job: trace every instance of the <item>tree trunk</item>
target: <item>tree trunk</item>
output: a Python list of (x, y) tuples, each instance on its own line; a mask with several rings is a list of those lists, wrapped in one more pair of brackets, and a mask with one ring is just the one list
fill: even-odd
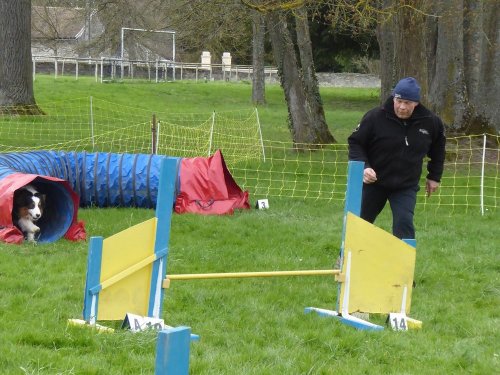
[(262, 105), (266, 103), (265, 96), (265, 82), (264, 61), (265, 47), (264, 49), (265, 31), (265, 19), (263, 15), (256, 11), (252, 11), (252, 20), (253, 36), (252, 40), (253, 44), (252, 59), (253, 70), (252, 81), (252, 101), (254, 105)]
[[(392, 16), (388, 20), (380, 18), (377, 24), (376, 33), (379, 46), (381, 64), (380, 69), (381, 89), (380, 98), (382, 104), (390, 94), (394, 84), (398, 79), (395, 67), (395, 55), (396, 31), (392, 24)], [(383, 3), (382, 8), (386, 8), (390, 6), (393, 0), (384, 0)]]
[(474, 134), (486, 132), (493, 133), (500, 132), (499, 112), (500, 84), (500, 13), (498, 9), (498, 2), (492, 1), (481, 1), (466, 1), (466, 7), (464, 11), (464, 60), (467, 96), (469, 100), (469, 105), (466, 118), (462, 127), (467, 133)]
[[(423, 36), (425, 32), (423, 25), (425, 16), (421, 13), (414, 12), (414, 8), (423, 9), (422, 0), (384, 0), (383, 5), (386, 8), (392, 5), (400, 5), (389, 18), (380, 21), (377, 27), (377, 37), (380, 47), (381, 63), (381, 80), (382, 84), (381, 93), (381, 101), (384, 102), (386, 98), (390, 95), (395, 85), (401, 78), (410, 76), (417, 77), (427, 77), (427, 66), (424, 62), (426, 61), (426, 41)], [(419, 79), (423, 92), (427, 92), (426, 81)]]
[(296, 149), (310, 149), (310, 145), (315, 145), (332, 142), (333, 136), (328, 140), (321, 138), (317, 131), (318, 127), (314, 123), (314, 119), (311, 115), (311, 108), (295, 50), (285, 13), (279, 12), (270, 12), (267, 16), (268, 28), (275, 60), (288, 109), (289, 117), (289, 126), (294, 144)]
[(295, 10), (296, 30), (297, 42), (301, 64), (304, 86), (307, 100), (306, 103), (307, 109), (311, 118), (311, 124), (318, 140), (317, 144), (324, 144), (335, 143), (336, 141), (330, 132), (325, 117), (323, 105), (319, 90), (319, 87), (315, 71), (309, 27), (307, 10), (304, 6)]
[(289, 126), (294, 144), (300, 144), (309, 143), (314, 140), (314, 134), (310, 131), (311, 129), (307, 112), (303, 106), (306, 101), (304, 89), (302, 85), (302, 80), (299, 74), (299, 69), (293, 45), (285, 17), (281, 14), (277, 12), (268, 13), (268, 26), (273, 52), (276, 62), (281, 83), (287, 104), (289, 116)]
[(464, 50), (463, 39), (463, 0), (449, 0), (449, 3), (443, 4), (436, 4), (435, 11), (443, 18), (438, 21), (438, 31), (436, 36), (437, 44), (436, 54), (430, 59), (435, 62), (433, 71), (429, 72), (430, 88), (428, 95), (429, 107), (437, 111), (452, 132), (458, 131), (468, 106), (465, 87), (465, 80), (464, 61), (463, 54)]
[[(468, 134), (495, 133), (500, 131), (500, 124), (498, 120), (498, 99), (500, 95), (500, 16), (494, 1), (468, 0), (453, 0), (436, 2), (429, 0), (420, 0), (411, 4), (423, 12), (417, 12), (409, 7), (400, 9), (395, 16), (395, 20), (378, 26), (378, 36), (381, 49), (382, 66), (386, 68), (382, 76), (382, 93), (387, 93), (398, 79), (412, 74), (422, 84), (422, 101), (442, 118), (450, 133), (464, 133)], [(401, 36), (396, 38), (392, 47), (390, 38), (383, 37), (392, 34)], [(394, 6), (402, 3), (397, 0), (384, 0)], [(393, 63), (395, 74), (391, 76), (390, 71)], [(391, 47), (395, 58), (391, 61)]]
[[(40, 113), (35, 104), (32, 75), (31, 36), (31, 0), (7, 0), (0, 3), (0, 106), (10, 106), (8, 111), (19, 113), (27, 114)], [(7, 109), (3, 109), (1, 112), (7, 111)]]

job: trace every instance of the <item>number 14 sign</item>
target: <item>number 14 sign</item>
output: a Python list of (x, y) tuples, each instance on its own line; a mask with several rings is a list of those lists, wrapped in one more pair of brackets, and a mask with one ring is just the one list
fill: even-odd
[(401, 313), (390, 313), (389, 315), (389, 319), (388, 319), (392, 329), (398, 331), (407, 331), (408, 329), (408, 324), (406, 315)]

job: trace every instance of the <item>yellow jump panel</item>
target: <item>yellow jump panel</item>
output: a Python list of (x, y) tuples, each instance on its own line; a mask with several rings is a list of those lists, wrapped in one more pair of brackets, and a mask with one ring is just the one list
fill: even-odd
[[(97, 314), (97, 320), (118, 320), (125, 318), (123, 311), (147, 317), (151, 281), (152, 263), (146, 259), (154, 256), (154, 250), (157, 219), (156, 217), (134, 226), (105, 239), (103, 245), (100, 283), (103, 288), (99, 295), (99, 306)], [(147, 264), (137, 270), (137, 264), (142, 262)], [(119, 281), (113, 282), (118, 277)]]
[[(416, 249), (398, 238), (351, 213), (347, 214), (343, 264), (341, 273), (346, 274), (348, 252), (351, 252), (350, 281), (350, 289), (348, 307), (349, 313), (358, 311), (362, 312), (387, 314), (391, 312), (401, 312), (404, 287), (407, 286), (406, 307), (405, 313), (410, 313), (412, 287), (416, 255)], [(342, 283), (341, 288), (339, 311), (343, 311), (342, 306), (344, 298), (345, 283)]]

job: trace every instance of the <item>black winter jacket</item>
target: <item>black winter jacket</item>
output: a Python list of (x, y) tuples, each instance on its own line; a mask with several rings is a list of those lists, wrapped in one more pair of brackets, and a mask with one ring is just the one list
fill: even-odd
[(428, 173), (426, 178), (439, 182), (442, 176), (445, 153), (445, 146), (446, 140), (442, 120), (421, 104), (415, 108), (410, 118), (405, 120), (400, 119), (395, 115), (392, 96), (386, 100), (383, 106), (371, 110), (367, 112), (354, 132), (348, 137), (349, 149), (349, 160), (365, 161), (365, 168), (369, 167), (373, 168), (377, 175), (376, 185), (391, 189), (397, 189), (418, 186), (422, 170), (423, 159), (428, 155), (429, 159), (427, 166)]

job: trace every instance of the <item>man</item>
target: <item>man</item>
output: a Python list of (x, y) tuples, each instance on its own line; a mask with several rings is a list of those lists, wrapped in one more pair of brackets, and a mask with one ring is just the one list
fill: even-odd
[(365, 114), (357, 128), (348, 139), (349, 147), (349, 159), (365, 162), (361, 214), (362, 218), (373, 223), (388, 201), (392, 210), (393, 220), (392, 232), (395, 236), (402, 239), (415, 239), (415, 231), (413, 221), (417, 195), (424, 157), (428, 156), (426, 190), (428, 198), (438, 188), (443, 171), (446, 137), (445, 139), (443, 121), (420, 103), (420, 86), (414, 78), (408, 77), (398, 81), (391, 95), (382, 106), (371, 110)]

